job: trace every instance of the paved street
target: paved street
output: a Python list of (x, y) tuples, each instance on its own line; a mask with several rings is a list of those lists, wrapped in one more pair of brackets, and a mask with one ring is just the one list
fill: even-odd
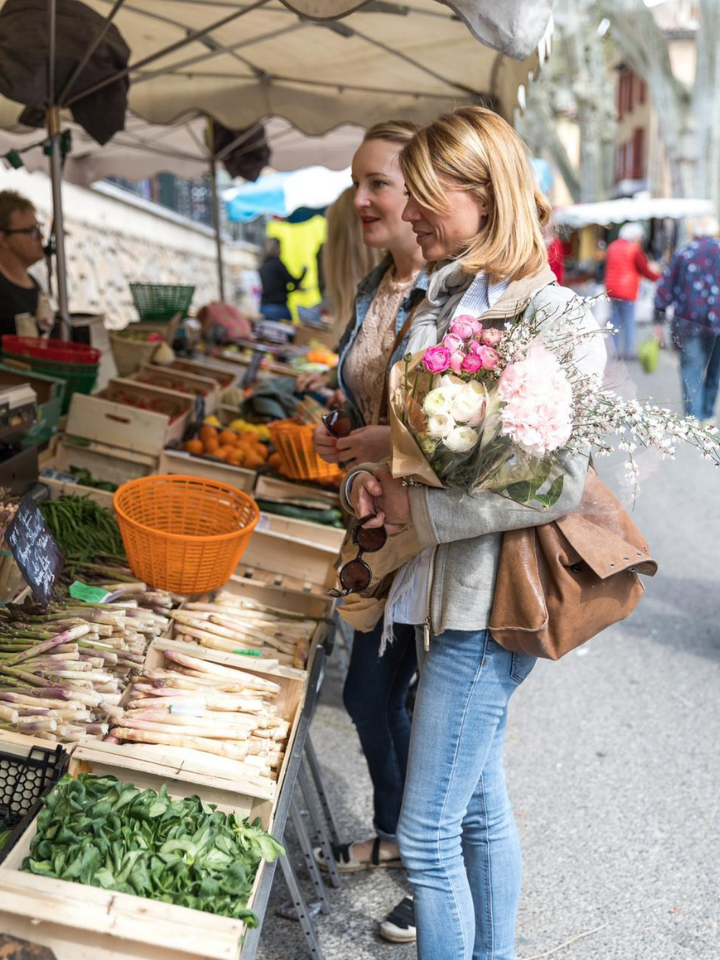
[[(554, 956), (564, 960), (718, 960), (720, 956), (720, 707), (720, 630), (717, 617), (720, 574), (720, 473), (689, 451), (682, 451), (676, 462), (659, 465), (653, 454), (639, 458), (645, 482), (634, 515), (661, 567), (656, 579), (647, 582), (647, 595), (633, 617), (556, 664), (541, 662), (512, 702), (506, 754), (511, 794), (524, 844), (525, 872), (517, 940), (517, 960)], [(326, 960), (411, 959), (415, 947), (387, 945), (376, 936), (377, 923), (407, 888), (403, 873), (395, 871), (352, 876), (330, 894), (334, 911), (317, 922)], [(336, 659), (331, 666), (312, 732), (339, 820), (348, 840), (366, 835), (370, 823), (369, 784), (354, 730), (340, 703), (341, 673)], [(648, 378), (635, 366), (611, 369), (609, 376), (625, 392), (674, 404), (680, 396), (674, 356), (664, 354), (658, 374)], [(300, 960), (306, 956), (298, 924), (274, 917), (274, 906), (288, 897), (279, 879), (268, 912), (260, 956), (265, 960)], [(601, 473), (609, 479), (623, 468), (600, 462)]]

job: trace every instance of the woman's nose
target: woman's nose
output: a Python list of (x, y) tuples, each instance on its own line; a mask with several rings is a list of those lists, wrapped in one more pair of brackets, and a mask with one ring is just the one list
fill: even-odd
[(420, 218), (420, 214), (416, 204), (412, 198), (408, 198), (402, 214), (402, 220), (406, 222), (414, 222)]

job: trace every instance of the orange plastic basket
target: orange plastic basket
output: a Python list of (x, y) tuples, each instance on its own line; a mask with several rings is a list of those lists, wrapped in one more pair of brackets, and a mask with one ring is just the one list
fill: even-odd
[(220, 588), (230, 579), (259, 519), (259, 507), (249, 495), (229, 485), (204, 478), (181, 475), (160, 475), (140, 478), (123, 484), (115, 493), (113, 502), (130, 567), (135, 577), (155, 587), (182, 594), (195, 594)]
[(325, 462), (316, 454), (312, 440), (315, 426), (311, 424), (302, 424), (295, 420), (280, 420), (267, 424), (274, 447), (281, 459), (280, 472), (291, 479), (300, 480), (310, 480), (333, 479), (341, 476), (342, 472), (338, 465)]

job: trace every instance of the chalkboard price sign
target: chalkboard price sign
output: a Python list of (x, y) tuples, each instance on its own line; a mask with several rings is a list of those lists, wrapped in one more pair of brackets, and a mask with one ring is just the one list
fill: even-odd
[(13, 520), (6, 530), (5, 539), (10, 549), (35, 597), (46, 606), (51, 598), (57, 578), (62, 571), (65, 563), (65, 559), (45, 522), (39, 509), (32, 497), (24, 496)]

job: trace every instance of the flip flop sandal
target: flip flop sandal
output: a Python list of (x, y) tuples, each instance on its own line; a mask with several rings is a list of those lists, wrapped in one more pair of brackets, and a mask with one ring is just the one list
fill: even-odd
[[(348, 873), (357, 872), (380, 868), (391, 869), (403, 868), (402, 860), (398, 857), (381, 861), (379, 854), (381, 839), (377, 836), (374, 841), (369, 861), (358, 861), (351, 852), (352, 844), (333, 845), (333, 853), (337, 871), (341, 873)], [(314, 856), (319, 866), (323, 869), (327, 869), (322, 849), (319, 847), (314, 849)]]

